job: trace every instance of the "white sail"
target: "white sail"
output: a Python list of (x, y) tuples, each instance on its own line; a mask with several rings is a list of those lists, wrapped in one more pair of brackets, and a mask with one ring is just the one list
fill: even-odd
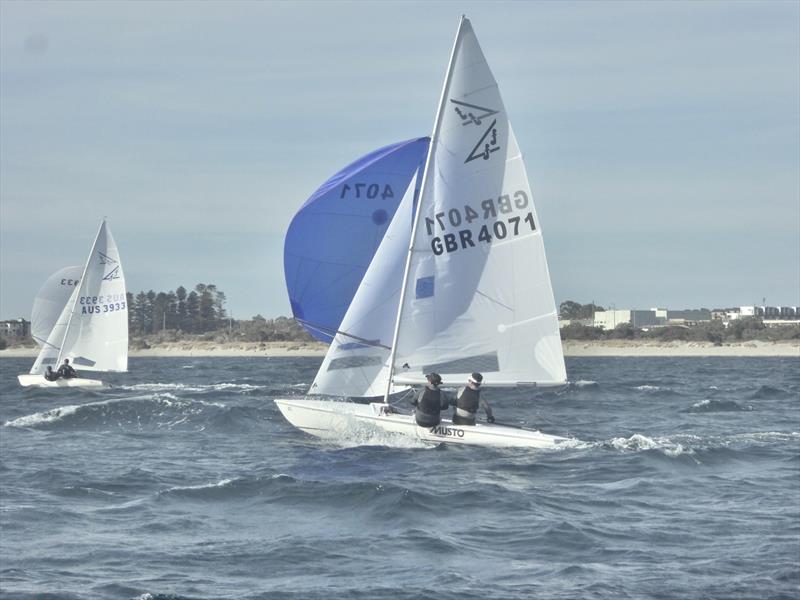
[(383, 395), (388, 378), (388, 361), (399, 302), (405, 260), (412, 227), (414, 198), (417, 185), (416, 175), (410, 183), (375, 255), (354, 297), (309, 391), (318, 394), (364, 397)]
[(61, 269), (49, 277), (37, 294), (33, 306), (31, 316), (31, 335), (39, 346), (43, 346), (67, 303), (72, 293), (78, 285), (83, 270), (83, 266), (71, 266)]
[(42, 374), (48, 365), (54, 366), (68, 357), (77, 369), (91, 371), (126, 371), (128, 354), (128, 316), (125, 282), (117, 246), (105, 222), (103, 220), (82, 274), (80, 282), (64, 308), (31, 370), (31, 374)]
[(446, 82), (423, 184), (417, 225), (412, 237), (412, 249), (397, 333), (396, 352), (393, 368), (397, 382), (423, 381), (424, 372), (439, 370), (446, 382), (460, 380), (470, 371), (482, 370), (486, 381), (511, 385), (522, 383), (556, 384), (567, 381), (555, 307), (541, 233), (523, 161), (495, 81), (468, 20), (463, 18), (456, 40), (450, 73)]

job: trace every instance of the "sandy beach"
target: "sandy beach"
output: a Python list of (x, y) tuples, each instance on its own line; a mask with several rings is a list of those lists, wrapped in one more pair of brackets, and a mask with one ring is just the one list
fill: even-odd
[[(563, 343), (565, 356), (578, 356), (582, 357), (603, 356), (635, 357), (646, 356), (724, 356), (765, 357), (769, 356), (800, 357), (800, 341), (786, 342), (772, 342), (752, 341), (715, 346), (710, 342), (673, 342), (612, 340), (597, 341), (567, 340)], [(229, 343), (188, 341), (164, 344), (147, 349), (130, 350), (130, 357), (177, 357), (186, 356), (209, 357), (255, 356), (272, 357), (303, 356), (324, 356), (327, 349), (326, 344), (299, 342)], [(36, 357), (39, 348), (14, 347), (0, 351), (0, 357)]]

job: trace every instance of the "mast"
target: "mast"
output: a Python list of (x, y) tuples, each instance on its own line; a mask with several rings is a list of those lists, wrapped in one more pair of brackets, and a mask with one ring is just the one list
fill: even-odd
[(428, 153), (426, 159), (421, 182), (420, 193), (413, 221), (411, 237), (405, 264), (397, 316), (394, 329), (389, 360), (389, 372), (386, 390), (384, 397), (384, 403), (388, 404), (391, 391), (399, 331), (409, 275), (413, 250), (416, 238), (417, 229), (426, 187), (429, 172), (439, 135), (440, 124), (448, 91), (450, 86), (454, 65), (454, 60), (460, 43), (462, 29), (467, 18), (462, 14), (451, 52), (446, 75), (441, 94)]
[(82, 288), (85, 284), (86, 274), (96, 247), (97, 241), (101, 232), (105, 226), (106, 223), (105, 218), (101, 221), (100, 227), (91, 248), (89, 257), (88, 257), (83, 269), (79, 285), (70, 299), (72, 306), (70, 309), (70, 315), (65, 328), (63, 337), (59, 346), (59, 352), (56, 362), (57, 366), (62, 360), (62, 355), (64, 344), (68, 335), (71, 323), (75, 313), (75, 307)]

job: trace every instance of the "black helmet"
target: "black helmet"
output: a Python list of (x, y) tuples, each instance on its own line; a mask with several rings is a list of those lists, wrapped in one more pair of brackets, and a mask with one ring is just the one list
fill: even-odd
[(473, 372), (470, 377), (469, 380), (478, 385), (482, 383), (483, 376), (479, 373), (477, 372)]
[(426, 376), (427, 379), (432, 385), (437, 386), (441, 384), (442, 380), (441, 376), (438, 373), (432, 372)]

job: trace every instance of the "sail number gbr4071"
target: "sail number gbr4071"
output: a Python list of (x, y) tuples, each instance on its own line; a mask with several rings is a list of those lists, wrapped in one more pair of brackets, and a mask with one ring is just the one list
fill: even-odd
[[(425, 217), (426, 232), (430, 240), (430, 245), (434, 255), (438, 255), (472, 247), (479, 243), (491, 244), (493, 239), (500, 240), (536, 231), (533, 213), (529, 212), (512, 216), (506, 216), (523, 210), (529, 206), (528, 194), (521, 189), (511, 194), (502, 194), (496, 200), (492, 198), (482, 201), (478, 210), (469, 205), (464, 205), (463, 210), (455, 207), (448, 210), (434, 214), (434, 218)], [(472, 229), (480, 224), (480, 230)], [(473, 226), (474, 221), (481, 221)]]

